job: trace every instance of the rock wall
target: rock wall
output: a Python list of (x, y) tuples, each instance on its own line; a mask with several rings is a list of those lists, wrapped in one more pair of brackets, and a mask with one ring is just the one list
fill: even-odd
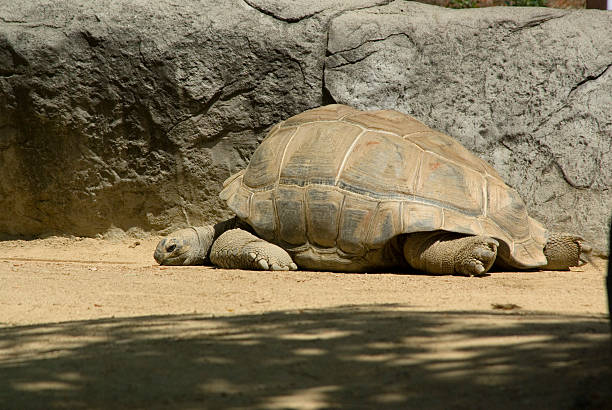
[(606, 225), (612, 205), (612, 12), (500, 8), (476, 10), (449, 10), (411, 2), (375, 0), (294, 2), (288, 0), (168, 1), (36, 1), (0, 3), (0, 209), (0, 237), (56, 234), (93, 235), (115, 229), (165, 232), (183, 225), (211, 222), (229, 214), (217, 195), (224, 179), (244, 166), (270, 125), (303, 110), (334, 101), (365, 108), (396, 108), (460, 139), (464, 144), (490, 161), (526, 200), (534, 216), (554, 228), (580, 232), (600, 250), (606, 245)]

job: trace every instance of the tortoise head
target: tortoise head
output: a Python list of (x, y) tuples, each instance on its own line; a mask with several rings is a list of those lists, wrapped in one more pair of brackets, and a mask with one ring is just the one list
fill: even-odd
[(172, 233), (159, 242), (154, 253), (155, 260), (161, 265), (202, 265), (206, 260), (213, 241), (214, 231), (211, 227), (193, 227), (179, 230)]

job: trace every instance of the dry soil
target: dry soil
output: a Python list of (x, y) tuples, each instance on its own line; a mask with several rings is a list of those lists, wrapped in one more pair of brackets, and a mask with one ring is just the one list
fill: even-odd
[(151, 257), (158, 238), (112, 240), (56, 237), (42, 240), (0, 242), (0, 409), (59, 408), (151, 408), (312, 409), (335, 408), (496, 409), (612, 409), (612, 363), (605, 283), (605, 260), (566, 272), (497, 272), (482, 278), (422, 275), (415, 273), (342, 274), (325, 272), (266, 272), (226, 270), (209, 267), (159, 267)]

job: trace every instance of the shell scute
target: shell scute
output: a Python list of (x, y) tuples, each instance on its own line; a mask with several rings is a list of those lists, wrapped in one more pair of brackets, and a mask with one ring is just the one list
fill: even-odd
[[(418, 174), (417, 169), (421, 152), (418, 148), (395, 137), (376, 132), (369, 131), (362, 134), (347, 157), (339, 178), (339, 183), (348, 190), (377, 198), (395, 198), (399, 195), (410, 195), (414, 193), (415, 178)], [(371, 177), (376, 174), (376, 178)]]
[(340, 192), (324, 187), (311, 186), (306, 191), (306, 205), (307, 235), (310, 242), (323, 247), (332, 247), (336, 245), (336, 241), (338, 234), (338, 222), (340, 218), (344, 196)]
[(251, 213), (251, 202), (252, 192), (245, 188), (243, 184), (243, 178), (241, 177), (231, 181), (220, 194), (221, 198), (225, 199), (226, 203), (236, 214), (241, 219), (247, 220)]
[(295, 134), (286, 150), (282, 159), (282, 164), (279, 176), (274, 175), (278, 183), (302, 186), (310, 184), (317, 184), (334, 185), (346, 153), (353, 142), (363, 131), (360, 127), (342, 122), (334, 122), (325, 124), (317, 123), (302, 125)]
[(296, 246), (303, 244), (307, 241), (306, 230), (306, 212), (304, 202), (304, 188), (285, 186), (279, 186), (276, 192), (276, 209), (278, 214), (279, 228), (279, 239), (288, 244)]
[(267, 191), (257, 192), (252, 195), (250, 211), (250, 215), (246, 220), (255, 230), (258, 235), (266, 240), (273, 241), (276, 239), (276, 213), (274, 205), (274, 192), (270, 190)]
[(270, 134), (259, 146), (254, 153), (244, 174), (244, 184), (250, 187), (257, 188), (269, 187), (277, 183), (284, 151), (298, 129), (296, 128), (281, 128)]
[(483, 201), (483, 188), (484, 180), (481, 174), (469, 168), (461, 167), (442, 157), (430, 155), (423, 155), (419, 170), (420, 174), (415, 190), (419, 196), (439, 203), (451, 208), (456, 208), (473, 216), (478, 216), (482, 213)]
[(441, 228), (448, 231), (475, 235), (481, 235), (486, 233), (482, 226), (481, 219), (466, 214), (452, 209), (445, 209), (443, 211), (443, 224)]
[(403, 203), (402, 210), (403, 232), (407, 233), (423, 231), (430, 231), (442, 229), (444, 218), (442, 208), (425, 203), (421, 203), (414, 201), (416, 202), (407, 202)]
[(340, 226), (337, 244), (340, 249), (348, 254), (359, 255), (363, 255), (367, 249), (366, 240), (372, 222), (376, 212), (377, 202), (371, 200), (350, 196), (346, 196), (344, 202), (340, 218)]
[(448, 161), (454, 162), (456, 166), (469, 168), (479, 172), (487, 172), (491, 171), (493, 176), (498, 174), (491, 168), (486, 166), (486, 163), (472, 153), (454, 139), (442, 133), (431, 130), (404, 137), (413, 142), (425, 151), (431, 155), (443, 158)]
[(488, 188), (487, 214), (492, 221), (499, 226), (502, 230), (518, 240), (522, 240), (530, 236), (531, 227), (528, 221), (528, 217), (526, 208), (518, 193), (513, 189), (493, 179), (489, 179)]
[(401, 203), (397, 201), (388, 201), (386, 202), (380, 202), (373, 220), (371, 224), (366, 243), (367, 243), (370, 249), (376, 249), (381, 248), (392, 238), (402, 231), (401, 210), (400, 212)]

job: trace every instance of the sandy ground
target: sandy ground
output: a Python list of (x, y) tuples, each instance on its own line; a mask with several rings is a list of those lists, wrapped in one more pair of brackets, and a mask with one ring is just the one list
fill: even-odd
[(110, 240), (73, 238), (50, 238), (45, 240), (0, 242), (0, 409), (92, 408), (269, 409), (375, 408), (467, 409), (612, 409), (612, 363), (605, 283), (605, 260), (568, 272), (498, 272), (484, 278), (438, 277), (412, 273), (346, 274), (319, 272), (263, 272), (224, 270), (207, 267), (158, 267), (151, 257), (158, 238)]

